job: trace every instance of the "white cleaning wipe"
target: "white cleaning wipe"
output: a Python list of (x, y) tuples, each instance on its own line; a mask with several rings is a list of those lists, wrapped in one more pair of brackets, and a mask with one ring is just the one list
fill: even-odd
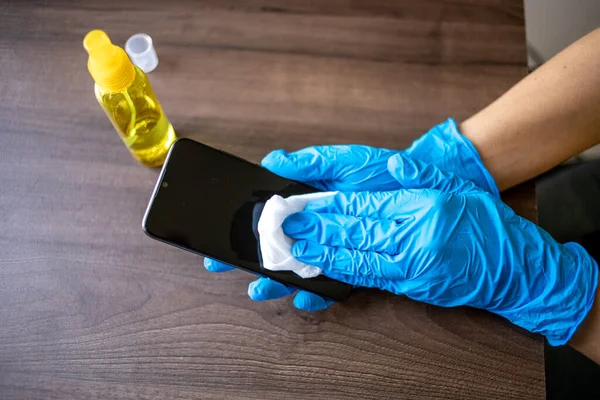
[(303, 195), (298, 195), (285, 198), (275, 195), (266, 202), (259, 220), (258, 225), (259, 240), (262, 258), (263, 267), (270, 270), (279, 271), (283, 270), (288, 271), (292, 271), (303, 278), (311, 278), (321, 274), (321, 269), (301, 262), (294, 258), (291, 252), (291, 247), (297, 241), (285, 235), (282, 228), (282, 224), (287, 216), (303, 210), (308, 203), (315, 200), (333, 196), (337, 192), (319, 192)]

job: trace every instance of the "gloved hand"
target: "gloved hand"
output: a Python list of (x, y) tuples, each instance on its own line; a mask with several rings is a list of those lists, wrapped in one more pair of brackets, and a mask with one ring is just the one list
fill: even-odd
[(296, 180), (325, 191), (387, 191), (401, 188), (402, 184), (392, 177), (387, 170), (388, 159), (395, 154), (404, 153), (412, 158), (438, 167), (443, 171), (453, 173), (462, 178), (473, 182), (485, 191), (499, 196), (499, 191), (492, 177), (483, 164), (480, 157), (472, 143), (459, 132), (455, 119), (450, 119), (434, 127), (418, 139), (406, 150), (391, 150), (358, 145), (319, 146), (306, 148), (293, 153), (287, 153), (283, 150), (277, 150), (270, 153), (263, 159), (262, 165), (273, 173), (289, 179)]
[(491, 311), (530, 331), (544, 334), (553, 346), (567, 343), (591, 309), (598, 281), (598, 266), (582, 247), (574, 243), (560, 244), (538, 226), (518, 216), (499, 199), (453, 174), (445, 173), (435, 167), (399, 154), (389, 159), (388, 170), (406, 189), (384, 192), (340, 193), (332, 197), (311, 202), (303, 212), (290, 215), (283, 223), (284, 233), (298, 240), (291, 251), (300, 261), (322, 268), (326, 276), (355, 285), (378, 288), (431, 304), (448, 307), (466, 305)]
[[(321, 190), (350, 191), (384, 191), (402, 188), (401, 184), (387, 170), (388, 159), (395, 154), (403, 153), (413, 158), (435, 165), (448, 172), (452, 172), (461, 177), (474, 182), (483, 189), (498, 196), (499, 192), (491, 176), (484, 166), (474, 146), (459, 133), (456, 123), (452, 118), (436, 126), (416, 141), (405, 151), (391, 150), (359, 145), (319, 146), (306, 148), (293, 153), (277, 150), (270, 153), (262, 160), (262, 166), (280, 176), (305, 183)], [(254, 300), (261, 301), (279, 298), (294, 292), (293, 289), (267, 278), (260, 278), (249, 285), (248, 294)], [(321, 310), (333, 303), (309, 292), (299, 291), (294, 300), (294, 305), (302, 310), (313, 311)], [(234, 268), (213, 260), (205, 259), (205, 267), (211, 272), (225, 272)]]

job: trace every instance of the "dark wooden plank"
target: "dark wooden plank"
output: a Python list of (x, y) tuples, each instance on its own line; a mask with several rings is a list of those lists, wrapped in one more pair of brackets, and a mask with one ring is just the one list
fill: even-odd
[(104, 3), (94, 12), (87, 12), (88, 2), (74, 7), (67, 2), (63, 7), (53, 2), (53, 6), (33, 9), (30, 17), (36, 29), (23, 22), (23, 17), (17, 10), (14, 15), (8, 12), (0, 31), (3, 37), (31, 42), (50, 36), (59, 43), (78, 42), (91, 27), (110, 25), (112, 37), (122, 42), (131, 34), (133, 24), (157, 38), (157, 45), (225, 50), (260, 51), (320, 56), (398, 61), (430, 64), (441, 63), (482, 63), (522, 65), (525, 56), (523, 43), (523, 17), (520, 5), (507, 6), (488, 1), (474, 4), (435, 1), (357, 2), (352, 8), (348, 1), (328, 2), (281, 2), (286, 8), (269, 5), (262, 1), (244, 2), (222, 2), (218, 1), (178, 2), (171, 5), (167, 14), (162, 7), (143, 1), (134, 7), (133, 2), (118, 13), (112, 12), (116, 6)]
[[(4, 399), (154, 398), (343, 399), (416, 398), (544, 398), (543, 351), (540, 338), (526, 333), (491, 314), (467, 308), (442, 309), (373, 291), (362, 291), (347, 302), (320, 313), (309, 314), (295, 310), (288, 299), (265, 303), (250, 302), (245, 291), (252, 277), (245, 273), (211, 274), (203, 270), (200, 258), (147, 239), (140, 230), (141, 217), (158, 172), (135, 165), (94, 100), (81, 41), (88, 29), (103, 27), (118, 44), (137, 31), (149, 32), (155, 39), (161, 65), (149, 76), (177, 132), (256, 161), (275, 146), (291, 150), (314, 144), (355, 142), (402, 149), (431, 126), (450, 116), (461, 119), (475, 112), (516, 82), (525, 72), (523, 17), (521, 1), (305, 1), (143, 1), (100, 2), (40, 1), (3, 3), (0, 7), (0, 243), (0, 397)], [(525, 187), (513, 191), (510, 200), (520, 214), (535, 219), (534, 195)]]

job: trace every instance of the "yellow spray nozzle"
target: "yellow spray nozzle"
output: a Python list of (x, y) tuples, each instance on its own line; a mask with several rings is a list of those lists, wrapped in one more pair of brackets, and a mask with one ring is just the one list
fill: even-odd
[(85, 37), (83, 41), (84, 48), (89, 53), (88, 68), (91, 75), (99, 87), (106, 92), (114, 93), (122, 91), (131, 85), (135, 77), (135, 70), (127, 55), (122, 48), (112, 44), (109, 37), (104, 31), (98, 30), (91, 30)]
[(94, 49), (96, 49), (103, 45), (112, 44), (109, 37), (104, 31), (100, 30), (93, 30), (88, 32), (84, 38), (83, 43), (85, 50), (89, 53)]

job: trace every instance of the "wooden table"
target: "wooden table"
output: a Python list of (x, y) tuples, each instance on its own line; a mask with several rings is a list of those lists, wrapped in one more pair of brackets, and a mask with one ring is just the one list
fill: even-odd
[[(204, 271), (201, 258), (148, 239), (141, 230), (141, 219), (158, 171), (141, 167), (128, 154), (94, 98), (81, 39), (89, 29), (104, 28), (116, 43), (122, 44), (129, 35), (142, 31), (153, 36), (161, 64), (149, 77), (179, 135), (188, 136), (257, 162), (272, 148), (294, 149), (316, 144), (357, 142), (400, 149), (449, 115), (460, 120), (477, 111), (526, 74), (523, 10), (521, 0), (444, 1), (252, 0), (70, 2), (54, 0), (0, 3), (0, 398), (5, 399), (215, 399), (308, 399), (457, 398), (515, 399), (544, 398), (543, 341), (486, 312), (465, 308), (443, 309), (374, 291), (361, 292), (350, 300), (319, 313), (297, 312), (288, 299), (264, 303), (252, 302), (245, 293), (252, 276), (242, 272), (212, 274)], [(534, 197), (527, 186), (507, 198), (521, 214), (535, 219)]]

